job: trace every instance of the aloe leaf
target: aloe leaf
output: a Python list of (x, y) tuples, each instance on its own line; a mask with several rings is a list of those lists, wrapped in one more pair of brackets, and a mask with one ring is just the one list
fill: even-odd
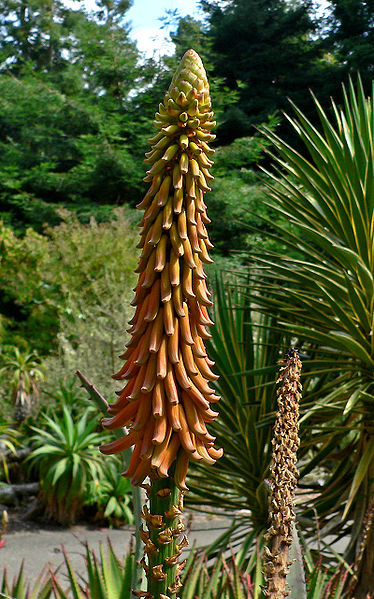
[(88, 586), (90, 590), (91, 599), (102, 599), (102, 591), (101, 582), (98, 576), (98, 572), (97, 567), (96, 560), (93, 554), (90, 550), (88, 544), (86, 544), (86, 565), (87, 573), (88, 581), (87, 579)]
[(120, 586), (117, 586), (116, 567), (110, 557), (110, 550), (107, 556), (106, 556), (102, 545), (100, 545), (100, 550), (101, 564), (102, 574), (104, 582), (106, 599), (117, 599), (119, 596)]
[[(202, 555), (197, 562), (190, 565), (190, 571), (188, 577), (183, 578), (183, 599), (193, 599), (198, 582), (201, 575), (201, 570), (206, 556)], [(196, 558), (196, 552), (195, 555)]]
[(64, 590), (54, 575), (52, 575), (52, 580), (53, 590), (55, 597), (55, 599), (69, 599), (69, 593)]
[[(119, 597), (123, 599), (130, 599), (131, 595), (131, 589), (135, 587), (132, 586), (132, 575), (135, 569), (135, 559), (133, 551), (130, 551), (125, 557), (122, 580)], [(141, 578), (137, 581), (140, 589), (141, 583)]]
[(73, 599), (85, 599), (81, 591), (74, 571), (65, 549), (63, 545), (62, 547), (65, 564), (67, 568), (69, 580), (71, 591), (73, 595)]
[(21, 566), (17, 576), (15, 584), (13, 587), (12, 592), (16, 597), (19, 596), (24, 596), (25, 594), (25, 590), (24, 569), (24, 559), (21, 564)]
[(256, 549), (257, 557), (256, 561), (255, 576), (255, 581), (253, 599), (260, 599), (262, 596), (262, 585), (264, 584), (263, 575), (263, 565), (261, 557), (262, 552), (260, 540), (257, 540)]

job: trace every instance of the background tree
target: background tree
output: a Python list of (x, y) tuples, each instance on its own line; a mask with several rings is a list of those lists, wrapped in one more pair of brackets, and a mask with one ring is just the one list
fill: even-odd
[(340, 66), (340, 77), (345, 80), (348, 74), (354, 74), (359, 70), (364, 86), (368, 92), (374, 75), (374, 0), (365, 1), (357, 0), (331, 0), (331, 11), (328, 18), (328, 23), (330, 28), (329, 37), (331, 48)]
[(5, 0), (2, 4), (2, 10), (0, 18), (0, 52), (1, 70), (11, 72), (15, 75), (20, 74), (24, 68), (37, 71), (50, 71), (59, 69), (66, 60), (62, 54), (62, 49), (67, 42), (68, 32), (66, 25), (66, 17), (69, 11), (60, 0), (49, 0), (45, 1), (37, 0), (28, 1), (22, 0)]
[(213, 0), (203, 0), (202, 5), (206, 12), (209, 25), (209, 36), (211, 43), (211, 59), (214, 75), (221, 77), (230, 90), (235, 90), (238, 95), (237, 104), (229, 107), (225, 114), (225, 118), (218, 131), (220, 143), (227, 143), (238, 137), (250, 134), (253, 126), (267, 119), (268, 115), (286, 107), (288, 95), (305, 110), (310, 111), (310, 100), (307, 93), (308, 88), (326, 87), (326, 70), (330, 71), (328, 64), (323, 61), (323, 48), (317, 33), (317, 23), (312, 17), (312, 3), (308, 0), (289, 3), (283, 0), (230, 0), (224, 3)]
[[(27, 339), (41, 355), (58, 352), (58, 359), (48, 365), (47, 371), (49, 383), (57, 382), (64, 372), (72, 372), (78, 367), (96, 370), (100, 381), (102, 376), (107, 381), (106, 373), (114, 368), (114, 356), (121, 348), (120, 339), (130, 315), (122, 305), (126, 297), (131, 297), (131, 289), (135, 281), (134, 270), (136, 265), (134, 254), (137, 238), (128, 215), (118, 208), (109, 222), (99, 224), (92, 218), (88, 225), (81, 224), (78, 219), (66, 211), (59, 216), (64, 219), (60, 226), (48, 229), (48, 236), (35, 233), (30, 227), (23, 238), (7, 233), (11, 229), (4, 227), (0, 231), (6, 240), (1, 247), (2, 253), (0, 264), (0, 311), (7, 316), (0, 343), (16, 345), (28, 350)], [(121, 289), (121, 303), (116, 299), (120, 294)]]
[[(128, 29), (123, 21), (129, 2), (102, 2), (96, 14), (67, 8), (61, 3), (46, 4), (39, 0), (27, 5), (17, 1), (6, 3), (0, 35), (0, 56), (2, 60), (0, 74), (1, 102), (0, 133), (0, 213), (19, 230), (29, 223), (41, 231), (43, 222), (56, 223), (60, 220), (53, 214), (57, 204), (67, 205), (81, 213), (100, 211), (100, 207), (105, 204), (137, 203), (141, 176), (138, 147), (145, 143), (136, 124), (139, 120), (130, 96), (136, 86), (144, 85), (135, 44), (130, 41)], [(59, 41), (52, 44), (54, 34)], [(47, 60), (48, 51), (53, 57)]]

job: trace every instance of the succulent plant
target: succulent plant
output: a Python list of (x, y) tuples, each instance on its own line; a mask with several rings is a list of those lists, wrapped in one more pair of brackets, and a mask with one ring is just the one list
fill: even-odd
[(164, 599), (174, 597), (180, 587), (178, 558), (187, 540), (178, 538), (184, 529), (181, 521), (183, 493), (187, 490), (186, 475), (190, 459), (213, 464), (223, 453), (213, 447), (214, 439), (205, 426), (218, 415), (209, 405), (220, 400), (209, 383), (218, 377), (211, 370), (213, 363), (207, 355), (203, 341), (210, 337), (207, 327), (213, 324), (207, 310), (212, 304), (206, 284), (203, 266), (212, 262), (208, 252), (211, 247), (205, 224), (210, 223), (203, 198), (209, 187), (212, 148), (207, 144), (216, 137), (210, 132), (214, 126), (208, 82), (202, 62), (192, 49), (184, 55), (153, 122), (159, 131), (150, 141), (151, 149), (146, 155), (146, 161), (151, 167), (144, 180), (152, 184), (138, 208), (144, 210), (141, 226), (139, 276), (132, 305), (136, 307), (129, 331), (131, 338), (123, 355), (125, 364), (113, 378), (127, 381), (118, 398), (108, 409), (109, 417), (103, 420), (103, 426), (110, 430), (128, 427), (130, 434), (100, 447), (103, 454), (114, 454), (134, 445), (129, 467), (124, 475), (130, 478), (133, 485), (141, 485), (149, 475), (151, 485), (145, 485), (150, 503), (142, 512), (149, 531), (141, 531), (148, 560), (142, 562), (148, 578), (148, 592), (134, 591), (135, 596)]

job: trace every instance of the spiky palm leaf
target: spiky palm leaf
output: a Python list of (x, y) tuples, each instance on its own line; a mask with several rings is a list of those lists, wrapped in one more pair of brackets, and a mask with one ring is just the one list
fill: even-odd
[(209, 345), (209, 353), (216, 362), (214, 369), (220, 377), (215, 384), (219, 393), (222, 397), (219, 405), (220, 416), (211, 426), (218, 445), (224, 447), (224, 455), (216, 466), (208, 470), (200, 464), (190, 473), (191, 496), (186, 500), (199, 510), (206, 506), (234, 518), (232, 527), (220, 540), (218, 546), (224, 547), (228, 542), (240, 545), (243, 553), (267, 527), (267, 488), (265, 480), (268, 475), (271, 458), (271, 444), (272, 426), (275, 415), (268, 417), (275, 409), (275, 394), (274, 387), (278, 360), (285, 345), (284, 336), (271, 328), (272, 320), (266, 316), (256, 320), (253, 317), (251, 304), (240, 289), (228, 286), (222, 278), (218, 278), (216, 284), (215, 309), (215, 326), (212, 330), (212, 339)]
[[(315, 504), (324, 531), (339, 534), (352, 533), (351, 557), (357, 545), (360, 529), (373, 487), (374, 459), (374, 383), (373, 379), (374, 351), (373, 323), (374, 311), (374, 96), (366, 100), (360, 79), (356, 90), (351, 81), (348, 92), (344, 91), (344, 107), (339, 109), (333, 102), (334, 125), (315, 98), (315, 104), (322, 126), (317, 130), (294, 105), (295, 116), (289, 120), (308, 150), (302, 155), (271, 131), (265, 131), (278, 153), (274, 158), (277, 172), (269, 173), (269, 188), (272, 205), (293, 227), (273, 227), (281, 248), (280, 252), (255, 257), (252, 270), (253, 280), (249, 292), (261, 312), (277, 320), (279, 327), (286, 333), (297, 336), (306, 356), (304, 360), (304, 448), (310, 446), (314, 457), (301, 471), (301, 477), (317, 466), (324, 468), (325, 480)], [(311, 425), (306, 433), (305, 424)]]

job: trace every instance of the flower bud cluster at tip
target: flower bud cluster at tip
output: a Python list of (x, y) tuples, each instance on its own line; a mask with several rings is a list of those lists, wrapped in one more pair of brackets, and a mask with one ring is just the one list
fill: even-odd
[(185, 480), (190, 459), (212, 464), (222, 455), (222, 450), (214, 448), (214, 439), (205, 426), (218, 415), (210, 406), (219, 400), (210, 384), (219, 377), (211, 370), (214, 363), (208, 358), (204, 343), (211, 336), (207, 328), (213, 324), (207, 310), (212, 304), (202, 264), (212, 263), (209, 253), (212, 246), (205, 226), (210, 222), (203, 196), (209, 189), (212, 148), (208, 145), (215, 137), (211, 132), (214, 124), (207, 78), (201, 60), (193, 50), (189, 50), (184, 56), (153, 122), (159, 131), (150, 141), (151, 149), (145, 156), (150, 167), (144, 180), (152, 184), (138, 208), (145, 211), (140, 223), (141, 237), (138, 246), (141, 251), (137, 272), (139, 276), (132, 305), (136, 307), (129, 331), (131, 338), (121, 358), (126, 362), (113, 378), (128, 381), (108, 410), (110, 417), (103, 420), (103, 426), (110, 430), (129, 426), (129, 435), (100, 447), (104, 454), (117, 453), (130, 446), (134, 446), (129, 468), (124, 474), (136, 485), (142, 484), (147, 476), (167, 477), (172, 464), (176, 462), (174, 474), (175, 482), (182, 491), (187, 489)]
[(277, 382), (278, 386), (277, 394), (278, 408), (272, 441), (271, 492), (269, 499), (269, 511), (270, 527), (267, 534), (267, 540), (271, 548), (265, 548), (266, 555), (265, 572), (267, 583), (265, 594), (272, 599), (283, 599), (287, 596), (286, 579), (291, 564), (288, 560), (289, 548), (292, 542), (294, 519), (294, 506), (295, 490), (298, 478), (297, 461), (297, 451), (300, 443), (298, 434), (299, 406), (302, 388), (300, 381), (300, 374), (302, 365), (296, 349), (290, 349), (283, 361)]

